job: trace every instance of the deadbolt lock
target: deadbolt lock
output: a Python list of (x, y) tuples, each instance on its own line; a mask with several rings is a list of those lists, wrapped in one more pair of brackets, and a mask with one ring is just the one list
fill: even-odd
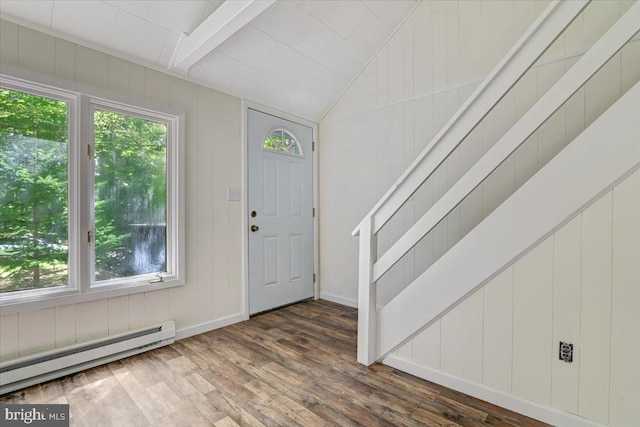
[(250, 215), (252, 216), (250, 217), (255, 217), (257, 216), (257, 212), (255, 211), (256, 210), (252, 211)]

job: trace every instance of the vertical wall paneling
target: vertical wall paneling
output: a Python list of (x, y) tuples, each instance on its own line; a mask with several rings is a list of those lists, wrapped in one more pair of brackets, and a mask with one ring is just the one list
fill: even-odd
[(447, 1), (445, 14), (446, 16), (446, 70), (447, 68), (446, 78), (447, 86), (451, 87), (459, 84), (460, 80), (459, 51), (459, 5), (460, 1)]
[(596, 119), (620, 97), (620, 85), (621, 81), (620, 60), (620, 54), (615, 54), (585, 85), (585, 126), (589, 125)]
[(551, 394), (551, 363), (550, 356), (552, 352), (551, 340), (552, 332), (553, 253), (553, 238), (548, 238), (514, 264), (513, 368), (512, 392), (517, 396), (533, 401), (549, 405)]
[(16, 67), (18, 66), (19, 48), (19, 26), (4, 20), (0, 20), (0, 63)]
[(402, 28), (403, 46), (403, 98), (405, 99), (413, 97), (415, 93), (414, 76), (415, 69), (414, 62), (414, 20), (412, 14), (405, 22)]
[(584, 33), (584, 47), (590, 47), (612, 26), (619, 17), (619, 2), (617, 1), (610, 2), (606, 1), (595, 1), (586, 8), (584, 12), (584, 26), (590, 30)]
[[(237, 313), (242, 310), (241, 300), (242, 296), (241, 269), (241, 245), (240, 232), (242, 224), (240, 211), (241, 207), (239, 202), (229, 202), (228, 206), (229, 230), (233, 231), (229, 237), (228, 241), (229, 271), (227, 302), (225, 315)], [(225, 144), (227, 158), (234, 159), (241, 159), (242, 146), (231, 142), (241, 140), (241, 104), (240, 99), (218, 92), (214, 92), (214, 101), (225, 105), (226, 120), (223, 126), (225, 133), (223, 138), (218, 138), (216, 144)], [(241, 167), (231, 168), (225, 178), (229, 186), (240, 187), (242, 182)]]
[[(553, 240), (554, 247), (553, 298), (552, 380), (551, 400), (552, 406), (573, 413), (578, 413), (579, 370), (580, 358), (580, 295), (581, 273), (581, 216), (579, 215), (555, 233)], [(573, 344), (574, 352), (573, 362), (569, 363), (559, 360), (558, 354), (560, 341)]]
[(130, 63), (129, 66), (129, 97), (136, 99), (144, 99), (144, 90), (145, 68), (136, 64)]
[(84, 303), (76, 304), (76, 333), (78, 342), (82, 342), (103, 337), (108, 335), (108, 300), (98, 300)]
[(18, 55), (18, 66), (21, 68), (43, 74), (52, 74), (55, 68), (55, 40), (54, 38), (30, 29), (24, 27), (20, 27), (18, 32), (19, 36), (18, 41), (19, 50)]
[(490, 387), (507, 393), (511, 392), (513, 329), (513, 284), (514, 270), (512, 265), (484, 286), (483, 349), (483, 376), (482, 383)]
[(404, 62), (403, 58), (404, 48), (403, 35), (402, 31), (397, 31), (388, 44), (388, 55), (389, 72), (388, 76), (389, 80), (389, 102), (392, 103), (401, 99), (402, 99), (404, 92), (404, 79), (403, 68)]
[(491, 175), (490, 174), (480, 186), (482, 190), (482, 198), (483, 216), (487, 216), (507, 198), (514, 191), (515, 163), (514, 155), (510, 155)]
[(439, 319), (412, 339), (413, 344), (412, 353), (413, 361), (418, 364), (440, 370), (441, 366), (441, 327), (442, 321)]
[(98, 89), (102, 91), (106, 91), (108, 86), (108, 57), (107, 55), (82, 46), (76, 46), (76, 82), (82, 87)]
[[(187, 142), (185, 148), (186, 164), (195, 167), (187, 167), (185, 173), (187, 192), (187, 199), (191, 200), (185, 212), (186, 223), (185, 225), (187, 236), (198, 235), (199, 232), (195, 209), (198, 198), (197, 194), (192, 196), (190, 183), (197, 182), (198, 146), (198, 142), (193, 131), (193, 125), (188, 123), (185, 130)], [(198, 302), (197, 287), (188, 287), (181, 289), (170, 289), (170, 310), (171, 316), (176, 322), (178, 328), (182, 325), (192, 325), (198, 323)], [(185, 109), (186, 118), (196, 113), (192, 105), (197, 98), (197, 94), (190, 83), (172, 78), (170, 88), (170, 105), (180, 106)], [(195, 239), (187, 239), (186, 244), (187, 257), (186, 262), (187, 276), (196, 274), (198, 264), (197, 249), (197, 238)], [(130, 312), (132, 316), (130, 320), (132, 330), (134, 322), (145, 321), (138, 318), (136, 314), (134, 319), (133, 306), (134, 302), (133, 295), (130, 304)], [(207, 183), (207, 191), (211, 190), (211, 184)], [(130, 85), (132, 91), (134, 88), (133, 79)], [(145, 301), (136, 301), (137, 305)], [(186, 277), (189, 282), (194, 279)], [(189, 205), (194, 207), (189, 210)], [(130, 69), (136, 73), (133, 68)]]
[(52, 349), (55, 347), (55, 309), (51, 308), (25, 312), (19, 314), (19, 348), (20, 356), (22, 356), (41, 351)]
[[(145, 100), (149, 101), (155, 104), (164, 105), (170, 105), (170, 89), (171, 77), (163, 73), (158, 72), (154, 70), (145, 69), (144, 86), (144, 94)], [(197, 123), (197, 119), (193, 121), (189, 123)]]
[[(422, 2), (417, 8), (413, 15), (413, 26), (414, 34), (413, 38), (414, 82), (414, 91), (417, 97), (431, 91), (432, 87), (432, 68), (431, 64), (432, 52), (432, 48), (431, 33), (432, 29), (431, 20), (431, 2)], [(421, 121), (417, 119), (416, 123)]]
[[(202, 164), (196, 168), (197, 175), (195, 179), (199, 182), (208, 182), (216, 191), (201, 192), (195, 201), (197, 213), (201, 216), (198, 222), (203, 227), (198, 231), (202, 237), (196, 243), (196, 257), (200, 258), (195, 267), (197, 276), (213, 282), (214, 263), (206, 260), (215, 260), (217, 255), (211, 242), (217, 233), (216, 224), (221, 224), (214, 221), (214, 209), (216, 197), (221, 204), (226, 204), (226, 191), (223, 193), (216, 185), (220, 180), (215, 175), (214, 168), (206, 167)], [(215, 144), (213, 142), (213, 137), (215, 130), (216, 112), (214, 108), (214, 93), (209, 90), (200, 90), (197, 94), (197, 136), (198, 146), (196, 150), (199, 161), (203, 163), (214, 157)], [(214, 291), (213, 286), (206, 286), (201, 291), (197, 300), (198, 306), (197, 310), (198, 316), (204, 319), (214, 314)], [(219, 249), (224, 251), (224, 246)]]
[[(215, 93), (213, 99), (213, 138), (216, 142), (213, 146), (212, 156), (216, 166), (213, 171), (213, 196), (217, 201), (226, 200), (226, 182), (230, 185), (240, 186), (240, 181), (230, 182), (228, 177), (233, 176), (235, 169), (234, 164), (224, 163), (218, 161), (230, 157), (231, 145), (225, 142), (230, 141), (239, 136), (229, 127), (222, 123), (233, 123), (233, 114), (240, 111), (238, 107), (227, 95)], [(213, 236), (214, 242), (213, 246), (214, 280), (221, 285), (214, 288), (214, 304), (213, 309), (217, 316), (229, 315), (234, 306), (224, 302), (230, 300), (231, 285), (228, 266), (231, 261), (228, 245), (222, 244), (230, 239), (230, 231), (229, 227), (230, 219), (230, 203), (215, 203), (213, 211)]]
[(386, 105), (389, 101), (389, 48), (386, 44), (379, 52), (376, 58), (376, 105), (379, 106)]
[(640, 299), (640, 220), (640, 170), (636, 172), (613, 190), (613, 236), (612, 254), (613, 260), (612, 273), (611, 366), (610, 397), (610, 424), (615, 426), (632, 425), (638, 423), (638, 402), (640, 402), (640, 367), (638, 363), (638, 354), (640, 350), (640, 335), (637, 330), (640, 323), (640, 311), (637, 306)]
[(129, 318), (130, 314), (129, 307), (129, 296), (119, 296), (121, 297), (110, 298), (108, 301), (108, 326), (110, 335), (117, 334), (129, 330)]
[(55, 77), (71, 81), (75, 81), (76, 75), (76, 45), (61, 39), (57, 38), (55, 40)]
[(441, 321), (441, 369), (450, 374), (478, 383), (482, 381), (483, 352), (482, 348), (483, 324), (483, 290), (479, 289), (460, 303), (460, 304), (444, 315)]
[[(322, 292), (355, 300), (357, 276), (357, 241), (348, 234), (409, 163), (407, 139), (413, 138), (413, 156), (421, 152), (460, 105), (549, 4), (549, 0), (487, 1), (421, 1), (412, 15), (375, 57), (376, 109), (369, 108), (367, 89), (374, 82), (366, 69), (320, 123), (323, 150), (320, 154), (320, 198), (332, 206), (321, 204), (322, 236), (320, 244)], [(450, 373), (481, 361), (481, 380), (485, 386), (604, 423), (609, 420), (609, 400), (613, 422), (616, 401), (620, 408), (619, 425), (629, 424), (625, 403), (614, 390), (614, 381), (620, 381), (619, 390), (630, 393), (622, 376), (611, 380), (611, 399), (608, 386), (609, 351), (612, 359), (629, 347), (617, 347), (603, 332), (616, 326), (611, 314), (611, 226), (599, 226), (599, 201), (483, 287), (481, 350), (475, 361), (446, 359), (457, 339), (451, 316), (470, 318), (477, 305), (468, 306), (467, 313), (451, 312), (415, 336), (398, 354), (414, 363)], [(394, 294), (391, 288), (420, 274), (587, 127), (605, 109), (640, 78), (640, 41), (631, 42), (526, 141), (482, 184), (413, 249), (413, 261), (402, 260), (405, 269), (383, 276), (377, 284), (384, 300)], [(517, 83), (513, 89), (413, 196), (413, 220), (417, 219), (506, 132), (611, 25), (631, 3), (599, 0), (592, 2), (533, 68)], [(403, 210), (378, 235), (380, 254), (410, 225), (411, 214)], [(574, 363), (568, 364), (558, 361), (558, 341), (569, 340), (574, 344)], [(621, 355), (619, 372), (629, 372), (631, 381), (635, 372)], [(399, 108), (406, 124), (397, 128)], [(596, 236), (609, 231), (609, 244)], [(408, 79), (413, 62), (413, 92)], [(405, 151), (401, 162), (394, 150)], [(632, 333), (622, 327), (619, 337)], [(635, 341), (627, 339), (624, 345), (633, 346)], [(602, 258), (609, 249), (609, 262)], [(414, 49), (408, 49), (410, 37)]]
[(409, 360), (413, 360), (413, 340), (410, 340), (402, 346), (396, 350), (395, 355), (402, 358)]
[(621, 53), (621, 91), (624, 93), (640, 80), (640, 61), (640, 41), (629, 42), (622, 50)]
[(4, 315), (0, 316), (0, 338), (2, 341), (2, 345), (0, 345), (0, 360), (5, 360), (18, 357), (20, 353), (19, 338), (20, 334), (19, 329), (19, 314)]
[[(136, 294), (129, 296), (129, 326), (131, 330), (137, 329), (145, 326), (145, 314), (144, 310), (145, 306), (145, 294)], [(182, 320), (177, 316), (173, 315), (174, 319)]]
[(432, 71), (432, 85), (433, 90), (440, 90), (446, 87), (447, 81), (447, 73), (446, 50), (447, 46), (446, 39), (446, 2), (442, 0), (436, 0), (431, 2), (432, 20)]
[(144, 294), (145, 298), (144, 303), (145, 325), (157, 324), (170, 319), (169, 302), (169, 290), (158, 290), (151, 292), (147, 292)]
[(124, 96), (128, 96), (130, 92), (129, 81), (130, 83), (130, 63), (115, 57), (108, 57), (108, 91), (111, 93), (115, 93)]
[(580, 364), (579, 415), (606, 424), (608, 420), (611, 316), (611, 265), (612, 243), (612, 196), (610, 191), (582, 214), (582, 263)]
[(585, 128), (585, 91), (583, 87), (575, 93), (572, 96), (564, 105), (566, 122), (565, 123), (565, 140), (567, 144), (577, 137)]
[(484, 37), (479, 36), (479, 29), (478, 20), (482, 15), (482, 2), (458, 1), (459, 13), (458, 25), (459, 29), (458, 39), (459, 59), (459, 78), (462, 83), (475, 80), (482, 78), (485, 71), (480, 67), (483, 61), (484, 49), (482, 45), (484, 42)]
[(76, 342), (76, 305), (67, 305), (65, 306), (55, 307), (55, 333), (56, 347), (61, 347), (72, 344)]

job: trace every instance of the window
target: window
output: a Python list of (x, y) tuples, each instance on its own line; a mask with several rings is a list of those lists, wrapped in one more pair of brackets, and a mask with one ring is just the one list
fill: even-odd
[(296, 138), (289, 131), (279, 128), (271, 131), (266, 137), (263, 144), (263, 149), (280, 153), (293, 155), (299, 157), (303, 157), (301, 148)]
[(103, 109), (95, 108), (93, 112), (93, 127), (95, 154), (94, 169), (95, 255), (94, 277), (97, 282), (154, 273), (166, 273), (166, 195), (167, 191), (166, 158), (167, 124)]
[(68, 148), (69, 106), (65, 101), (4, 88), (0, 88), (0, 293), (42, 288), (65, 286), (68, 282), (68, 225), (67, 209), (68, 181), (67, 152)]
[[(182, 284), (183, 258), (182, 226), (183, 198), (178, 138), (183, 118), (182, 114), (160, 112), (2, 76), (0, 88), (0, 304), (10, 307), (14, 304), (46, 300), (53, 296), (67, 298), (68, 302), (113, 296)], [(87, 136), (82, 143), (78, 135)]]

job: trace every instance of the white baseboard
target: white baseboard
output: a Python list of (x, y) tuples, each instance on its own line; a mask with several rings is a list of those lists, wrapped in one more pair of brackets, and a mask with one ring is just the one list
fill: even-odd
[(336, 295), (322, 292), (319, 293), (319, 298), (339, 304), (347, 306), (354, 308), (357, 308), (357, 300), (355, 299), (346, 298), (341, 296)]
[(495, 390), (480, 384), (456, 377), (446, 373), (416, 364), (410, 361), (390, 355), (381, 362), (389, 366), (423, 379), (466, 394), (529, 417), (555, 426), (572, 427), (602, 427), (605, 425), (546, 406)]
[(234, 324), (245, 320), (245, 317), (243, 313), (238, 313), (215, 320), (206, 322), (176, 330), (176, 335), (175, 339), (178, 340), (186, 338)]

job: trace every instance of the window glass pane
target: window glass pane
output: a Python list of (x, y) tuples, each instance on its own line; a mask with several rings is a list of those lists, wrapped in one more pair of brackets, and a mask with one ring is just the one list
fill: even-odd
[(264, 150), (272, 151), (289, 154), (296, 156), (302, 157), (302, 153), (298, 142), (290, 132), (282, 129), (276, 129), (269, 134), (265, 139), (263, 145)]
[(16, 91), (0, 88), (0, 292), (5, 292), (68, 285), (68, 239), (67, 216), (68, 174), (67, 170), (68, 106), (66, 102)]
[(109, 111), (95, 109), (94, 114), (95, 161), (95, 279), (98, 281), (166, 271), (166, 218), (167, 184), (166, 155), (167, 125)]

